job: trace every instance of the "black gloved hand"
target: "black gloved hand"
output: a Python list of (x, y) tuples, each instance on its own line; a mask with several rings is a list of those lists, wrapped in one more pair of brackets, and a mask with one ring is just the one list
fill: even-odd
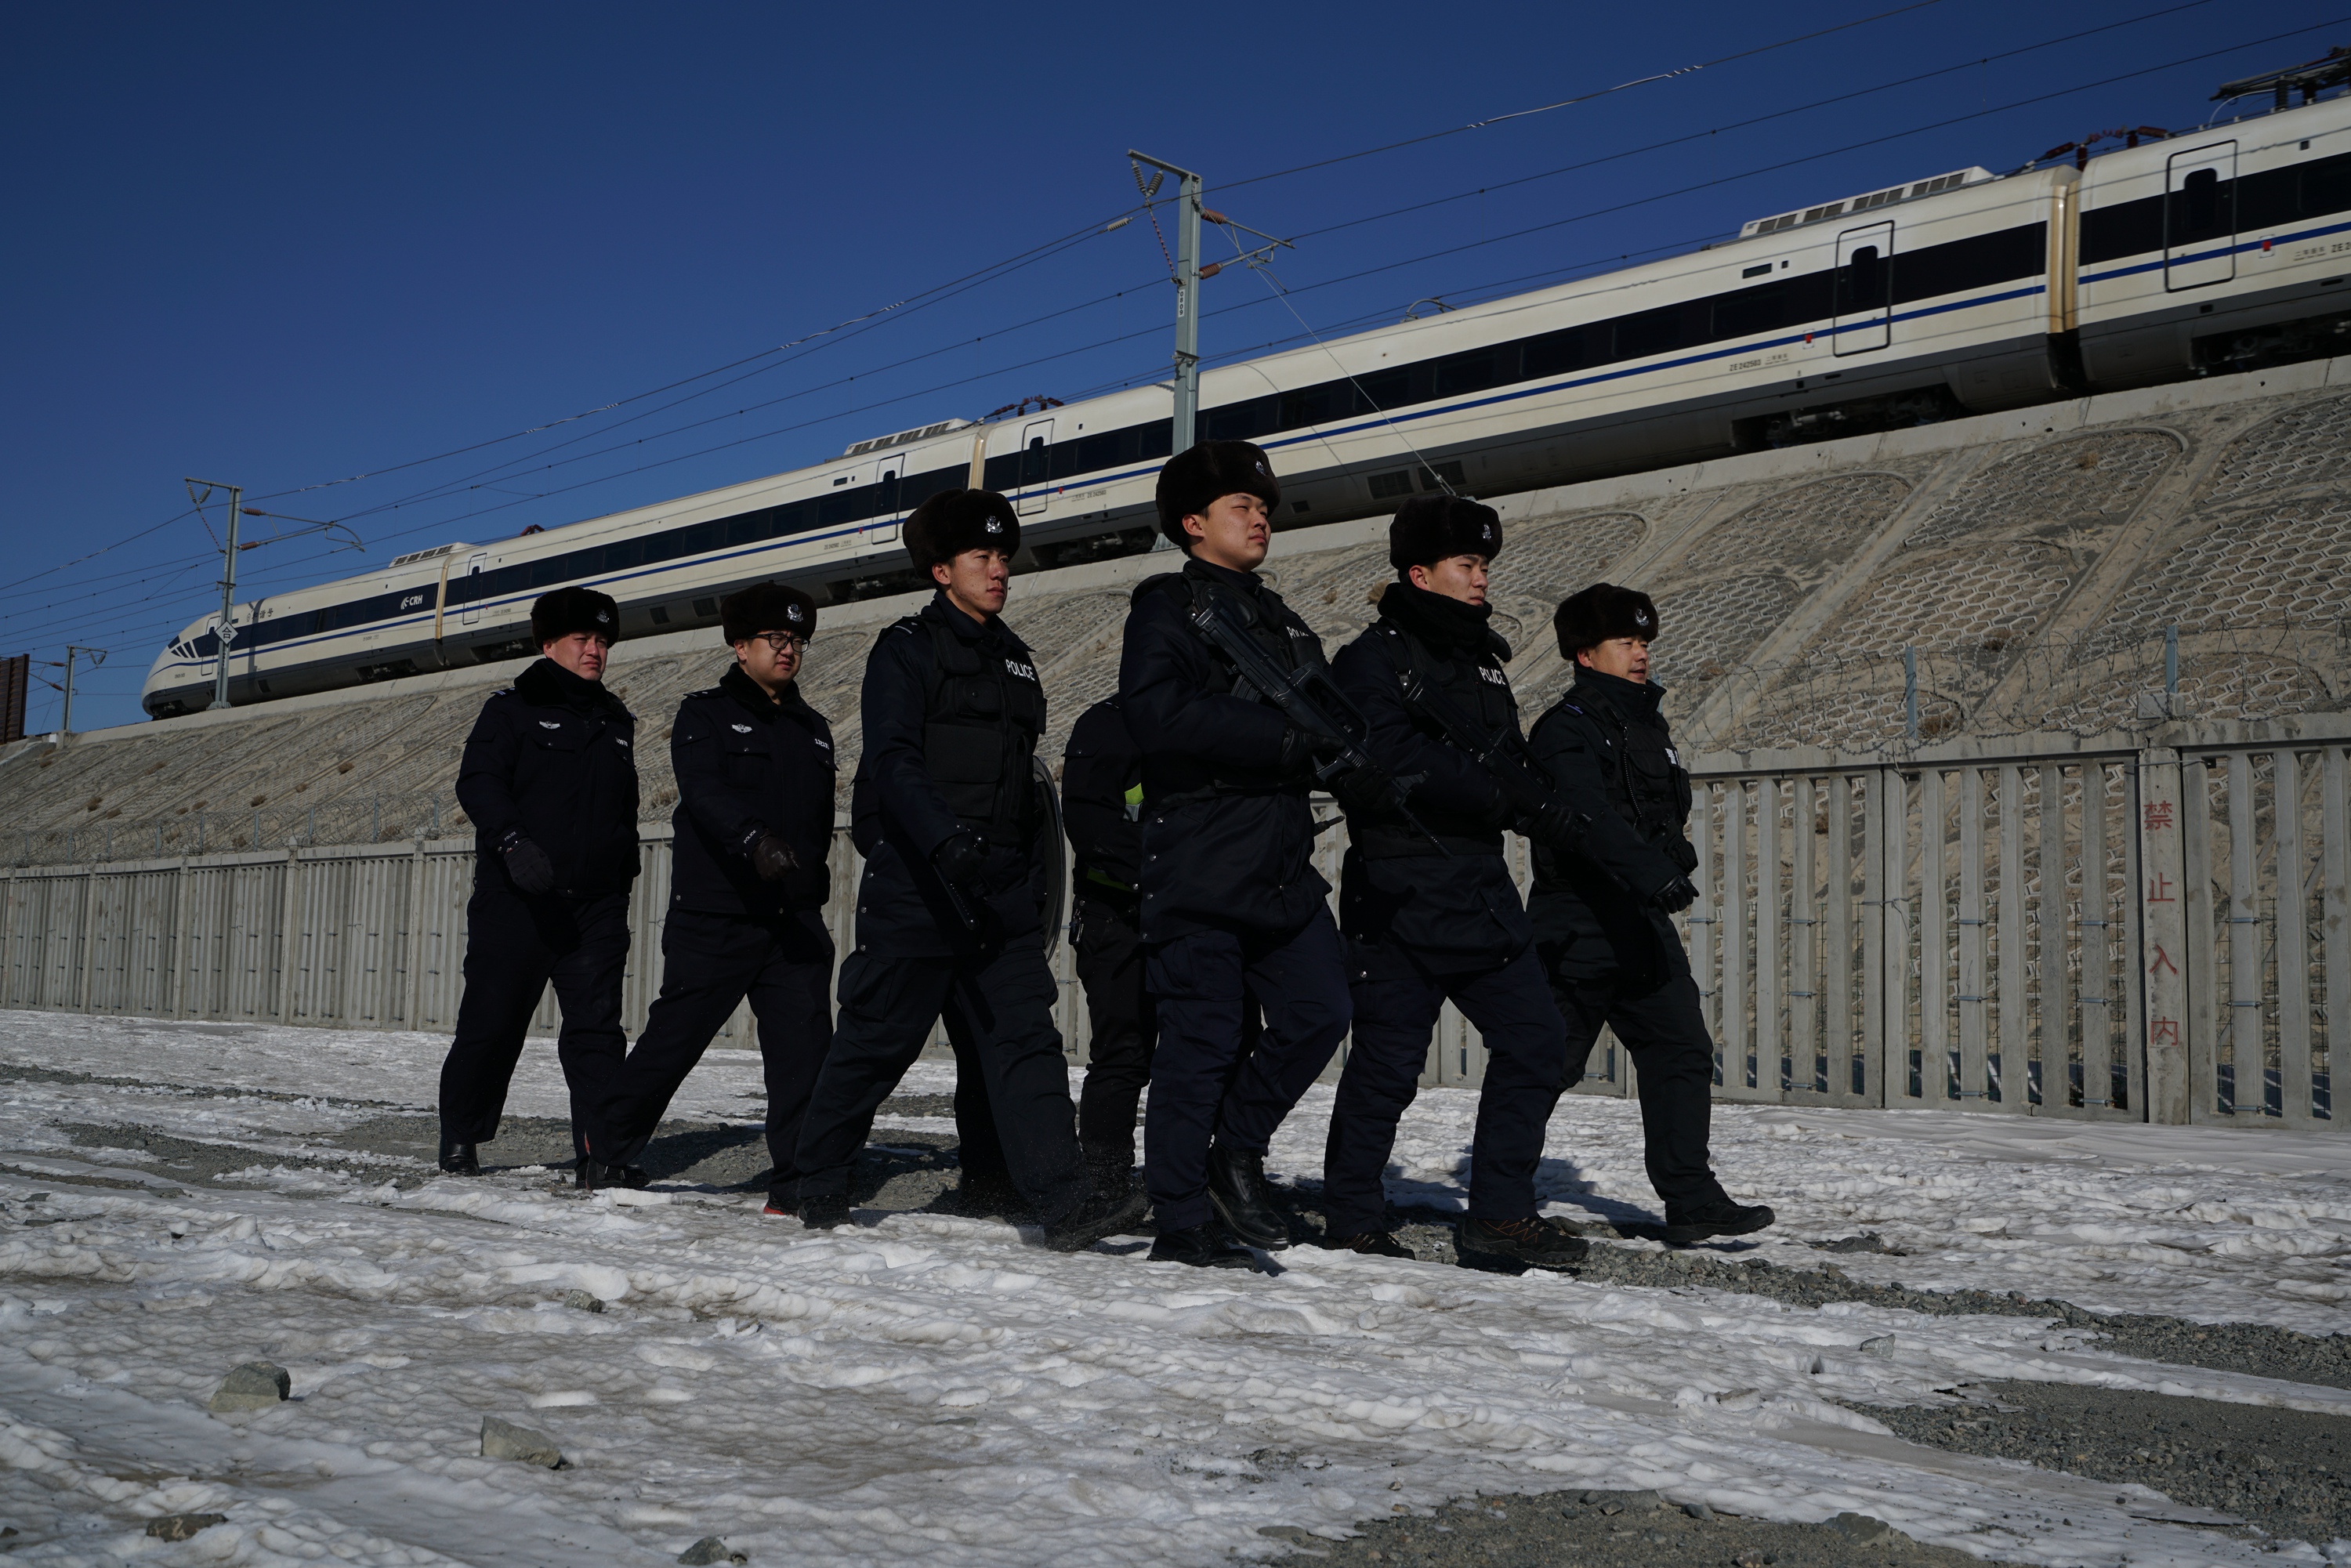
[(1327, 786), (1343, 809), (1351, 814), (1392, 812), (1396, 805), (1393, 777), (1375, 765), (1365, 765), (1343, 770), (1327, 780)]
[(771, 883), (780, 881), (788, 874), (799, 869), (800, 863), (789, 845), (775, 833), (762, 833), (752, 847), (749, 857), (752, 867), (761, 881)]
[(959, 886), (977, 882), (985, 871), (987, 846), (977, 835), (967, 830), (962, 830), (945, 840), (932, 852), (931, 862), (934, 868), (944, 881)]
[(1661, 847), (1671, 861), (1685, 873), (1694, 873), (1698, 869), (1699, 858), (1697, 851), (1685, 836), (1675, 833), (1661, 843)]
[(1686, 876), (1678, 875), (1651, 894), (1646, 901), (1650, 906), (1668, 915), (1680, 913), (1692, 905), (1698, 897), (1698, 890)]
[(1537, 810), (1520, 817), (1513, 825), (1516, 831), (1533, 842), (1556, 851), (1572, 851), (1581, 839), (1583, 819), (1562, 802), (1551, 801)]
[(510, 879), (519, 891), (530, 896), (548, 894), (554, 885), (555, 874), (550, 860), (539, 846), (517, 830), (510, 831), (501, 842), (500, 848)]

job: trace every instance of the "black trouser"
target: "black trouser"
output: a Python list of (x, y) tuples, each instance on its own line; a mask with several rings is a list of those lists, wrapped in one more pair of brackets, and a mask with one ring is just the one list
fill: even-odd
[[(1145, 1126), (1145, 1182), (1163, 1230), (1205, 1224), (1213, 1214), (1207, 1191), (1207, 1155), (1212, 1142), (1262, 1155), (1274, 1131), (1322, 1070), (1349, 1028), (1350, 1008), (1337, 930), (1327, 910), (1320, 908), (1301, 927), (1284, 933), (1228, 926), (1195, 930), (1148, 949), (1148, 987), (1157, 1004), (1160, 1036), (1153, 1061)], [(1262, 1010), (1262, 1034), (1246, 1063), (1232, 1071), (1243, 1050), (1245, 1012), (1251, 997)]]
[(1089, 1061), (1079, 1104), (1079, 1137), (1089, 1160), (1125, 1171), (1134, 1164), (1134, 1121), (1150, 1072), (1157, 1032), (1156, 1009), (1146, 988), (1144, 949), (1134, 917), (1107, 901), (1081, 896), (1075, 901), (1075, 967), (1088, 1003), (1091, 1026)]
[(1580, 1082), (1599, 1030), (1606, 1024), (1623, 1043), (1636, 1071), (1647, 1173), (1672, 1221), (1677, 1211), (1725, 1196), (1709, 1166), (1708, 1134), (1714, 1069), (1712, 1041), (1705, 1026), (1695, 980), (1685, 971), (1648, 994), (1626, 997), (1614, 977), (1570, 981), (1552, 978), (1552, 991), (1566, 1023), (1566, 1058), (1561, 1083), (1563, 1090)]
[(856, 1158), (878, 1109), (921, 1052), (934, 1024), (943, 1019), (958, 1057), (958, 1121), (967, 1131), (992, 1123), (998, 1147), (993, 1151), (965, 1145), (965, 1168), (992, 1156), (1025, 1201), (1049, 1223), (1073, 1210), (1092, 1191), (1078, 1149), (1062, 1040), (1050, 1017), (1058, 988), (1044, 958), (1041, 936), (1031, 932), (984, 967), (944, 957), (888, 957), (858, 951), (842, 965), (835, 1034), (803, 1121), (798, 1158), (802, 1198), (846, 1196)]
[(1358, 946), (1351, 990), (1354, 1021), (1349, 1054), (1337, 1088), (1326, 1146), (1324, 1177), (1326, 1231), (1333, 1238), (1386, 1229), (1384, 1176), (1399, 1120), (1416, 1096), (1435, 1023), (1448, 997), (1480, 1032), (1488, 1056), (1474, 1137), (1468, 1214), (1489, 1221), (1531, 1218), (1538, 1210), (1533, 1186), (1549, 1118), (1562, 1091), (1565, 1045), (1563, 1023), (1546, 984), (1542, 961), (1531, 949), (1497, 968), (1431, 976), (1378, 957), (1379, 967), (1361, 975), (1368, 949)]
[(739, 1004), (747, 998), (757, 1022), (767, 1097), (766, 1133), (771, 1161), (770, 1193), (788, 1201), (797, 1196), (795, 1158), (799, 1125), (831, 1034), (828, 992), (834, 948), (820, 915), (811, 910), (770, 919), (673, 909), (663, 931), (663, 987), (634, 1048), (617, 1072), (600, 1110), (590, 1149), (601, 1163), (621, 1166), (637, 1165), (676, 1091)]
[(482, 883), (469, 900), (464, 988), (453, 1042), (442, 1070), (439, 1100), (443, 1138), (458, 1143), (481, 1143), (494, 1139), (530, 1019), (550, 981), (562, 1014), (557, 1051), (569, 1093), (575, 1154), (582, 1154), (596, 1110), (626, 1054), (627, 1040), (621, 1025), (622, 979), (630, 942), (626, 892), (580, 898), (521, 895), (504, 886)]

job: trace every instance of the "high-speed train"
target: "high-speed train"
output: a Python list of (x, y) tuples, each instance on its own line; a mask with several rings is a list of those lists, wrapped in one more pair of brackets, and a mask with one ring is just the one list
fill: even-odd
[[(2346, 351), (2351, 324), (2351, 95), (2283, 106), (2273, 110), (2062, 165), (1999, 175), (1973, 167), (1747, 223), (1737, 236), (1688, 255), (1208, 371), (1202, 378), (1200, 434), (1258, 441), (1276, 458), (1284, 528), (1379, 513), (1419, 489), (1490, 495), (2109, 389)], [(718, 596), (753, 580), (789, 580), (835, 601), (915, 587), (897, 539), (904, 514), (938, 489), (978, 484), (1016, 497), (1027, 570), (1149, 548), (1155, 477), (1172, 439), (1164, 382), (991, 423), (943, 421), (854, 444), (837, 461), (491, 544), (452, 543), (397, 557), (381, 571), (237, 604), (229, 655), (231, 701), (247, 703), (527, 654), (531, 601), (556, 584), (590, 584), (616, 597), (627, 635), (715, 624)], [(207, 706), (220, 650), (216, 614), (185, 627), (154, 660), (141, 698), (156, 717)]]

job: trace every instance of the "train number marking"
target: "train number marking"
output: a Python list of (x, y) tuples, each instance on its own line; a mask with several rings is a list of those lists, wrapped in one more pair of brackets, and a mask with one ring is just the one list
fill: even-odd
[(1790, 357), (1786, 350), (1777, 350), (1768, 353), (1726, 363), (1725, 370), (1727, 373), (1735, 373), (1761, 369), (1787, 362)]

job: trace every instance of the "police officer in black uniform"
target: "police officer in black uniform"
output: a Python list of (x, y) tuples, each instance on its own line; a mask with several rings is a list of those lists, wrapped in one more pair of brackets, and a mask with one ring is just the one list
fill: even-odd
[(1079, 1151), (1061, 1039), (1050, 1018), (1057, 988), (1044, 956), (1040, 880), (1058, 856), (1041, 854), (1038, 835), (1049, 828), (1032, 767), (1047, 709), (1030, 652), (999, 618), (1019, 530), (1010, 503), (992, 491), (948, 490), (925, 500), (904, 527), (908, 556), (939, 585), (929, 606), (883, 630), (869, 656), (862, 695), (862, 754), (852, 794), (852, 831), (867, 860), (858, 896), (857, 948), (841, 967), (836, 1033), (802, 1127), (798, 1157), (803, 1224), (827, 1229), (846, 1220), (852, 1167), (875, 1114), (943, 1016), (963, 1067), (982, 1074), (1001, 1161), (1020, 1197), (1044, 1223), (1049, 1245), (1072, 1251), (1141, 1220), (1141, 1198), (1096, 1194)]
[(663, 936), (664, 979), (645, 1028), (602, 1103), (587, 1168), (589, 1185), (643, 1186), (638, 1161), (674, 1093), (729, 1017), (747, 996), (757, 1024), (767, 1092), (766, 1133), (772, 1166), (767, 1213), (789, 1214), (799, 1206), (795, 1155), (800, 1122), (831, 1037), (830, 984), (834, 949), (820, 911), (828, 894), (836, 764), (831, 727), (802, 697), (796, 680), (818, 620), (816, 603), (799, 590), (762, 581), (720, 600), (721, 629), (736, 657), (716, 686), (685, 695), (670, 735), (677, 789), (671, 895)]
[[(1539, 1217), (1533, 1181), (1564, 1068), (1564, 1025), (1548, 990), (1532, 929), (1503, 855), (1502, 830), (1515, 816), (1490, 772), (1471, 753), (1481, 737), (1518, 739), (1518, 712), (1504, 669), (1511, 649), (1489, 625), (1488, 567), (1503, 545), (1496, 511), (1468, 499), (1427, 495), (1405, 502), (1390, 525), (1390, 560), (1399, 576), (1383, 591), (1377, 622), (1333, 660), (1334, 675), (1369, 723), (1369, 750), (1397, 779), (1416, 779), (1405, 804), (1416, 823), (1384, 807), (1351, 810), (1340, 898), (1354, 1021), (1351, 1049), (1336, 1091), (1324, 1161), (1325, 1245), (1364, 1253), (1411, 1258), (1386, 1222), (1383, 1176), (1400, 1117), (1415, 1097), (1438, 1011), (1449, 998), (1480, 1033), (1489, 1055), (1476, 1126), (1468, 1216), (1458, 1233), (1458, 1253), (1555, 1269), (1579, 1261), (1589, 1245), (1560, 1222)], [(1444, 717), (1470, 728), (1451, 736)]]
[(1115, 695), (1087, 709), (1073, 726), (1065, 746), (1061, 780), (1064, 823), (1073, 851), (1071, 936), (1077, 972), (1088, 1002), (1091, 1028), (1088, 1067), (1077, 1110), (1080, 1142), (1097, 1188), (1123, 1190), (1133, 1186), (1135, 1120), (1156, 1040), (1156, 1014), (1145, 988), (1137, 890), (1141, 868), (1142, 761)]
[(530, 1018), (551, 980), (562, 1012), (558, 1051), (569, 1094), (576, 1152), (583, 1157), (593, 1114), (627, 1051), (621, 1022), (622, 977), (629, 945), (628, 893), (639, 869), (634, 718), (601, 682), (620, 621), (614, 600), (592, 590), (562, 587), (538, 598), (531, 611), (531, 628), (543, 656), (486, 701), (464, 748), (455, 793), (476, 829), (477, 873), (468, 907), (465, 984), (453, 1041), (440, 1081), (440, 1168), (459, 1175), (478, 1174), (477, 1145), (494, 1138)]
[[(1158, 1031), (1155, 1003), (1148, 991), (1140, 923), (1142, 759), (1114, 695), (1085, 711), (1067, 737), (1061, 775), (1063, 818), (1074, 855), (1071, 934), (1076, 970), (1087, 999), (1091, 1029), (1088, 1066), (1079, 1102), (1079, 1137), (1098, 1187), (1123, 1189), (1134, 1184), (1135, 1118), (1148, 1081)], [(1243, 1052), (1235, 1068), (1255, 1049), (1259, 1015), (1253, 999), (1245, 998)]]
[[(1338, 933), (1324, 902), (1330, 886), (1312, 867), (1315, 742), (1259, 694), (1237, 692), (1235, 669), (1188, 621), (1195, 604), (1212, 601), (1287, 670), (1324, 658), (1318, 637), (1255, 573), (1268, 552), (1279, 486), (1262, 450), (1247, 442), (1205, 442), (1169, 460), (1157, 479), (1161, 531), (1190, 557), (1180, 572), (1148, 579), (1134, 589), (1124, 636), (1119, 693), (1130, 731), (1143, 748), (1142, 933), (1159, 1026), (1145, 1118), (1145, 1178), (1159, 1229), (1151, 1259), (1208, 1267), (1253, 1268), (1251, 1247), (1286, 1246), (1288, 1223), (1263, 1179), (1262, 1162), (1272, 1134), (1345, 1037), (1351, 1016)], [(1245, 988), (1262, 1008), (1262, 1034), (1246, 1063), (1233, 1071), (1242, 1048)], [(1386, 787), (1384, 778), (1363, 778), (1364, 792)]]
[(1603, 582), (1563, 600), (1553, 619), (1560, 649), (1575, 665), (1574, 685), (1535, 725), (1530, 745), (1579, 821), (1581, 849), (1566, 854), (1537, 845), (1535, 890), (1530, 906), (1546, 970), (1569, 1033), (1563, 1088), (1579, 1082), (1600, 1027), (1609, 1025), (1636, 1067), (1647, 1172), (1666, 1207), (1665, 1239), (1675, 1244), (1751, 1233), (1774, 1222), (1770, 1207), (1739, 1205), (1725, 1193), (1708, 1165), (1708, 1130), (1714, 1054), (1687, 956), (1668, 917), (1694, 903), (1697, 854), (1684, 832), (1692, 792), (1660, 709), (1664, 688), (1649, 680), (1649, 645), (1659, 631), (1656, 609), (1647, 594)]

